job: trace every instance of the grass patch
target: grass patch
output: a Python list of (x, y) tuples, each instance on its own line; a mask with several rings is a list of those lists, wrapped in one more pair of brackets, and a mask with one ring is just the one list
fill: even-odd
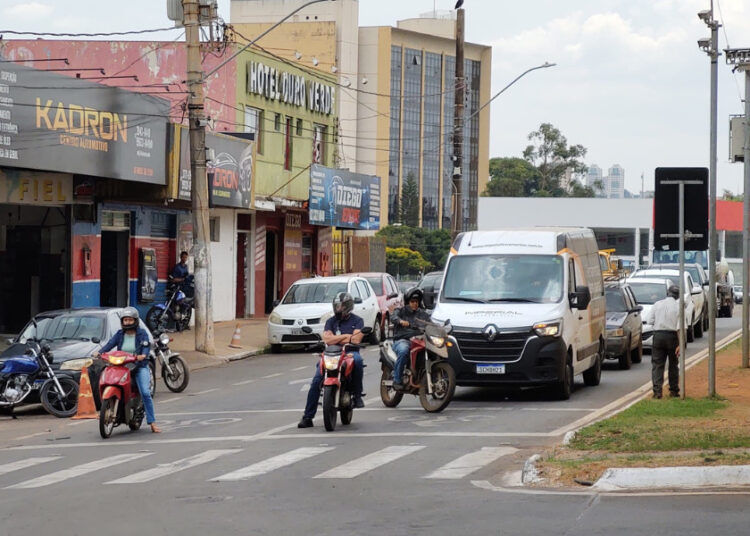
[(586, 450), (596, 450), (612, 452), (643, 452), (746, 447), (750, 446), (750, 433), (746, 430), (730, 426), (720, 418), (720, 411), (727, 407), (727, 402), (716, 399), (682, 399), (644, 400), (611, 418), (582, 429), (570, 445), (571, 449)]

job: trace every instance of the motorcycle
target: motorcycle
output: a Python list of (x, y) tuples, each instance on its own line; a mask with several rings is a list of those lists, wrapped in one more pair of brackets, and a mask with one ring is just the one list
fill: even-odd
[[(170, 275), (168, 279), (166, 298), (166, 302), (153, 305), (147, 313), (145, 323), (152, 333), (158, 331), (163, 331), (173, 323), (176, 331), (180, 332), (189, 328), (192, 312), (194, 299), (192, 293), (194, 282), (192, 275), (188, 275), (182, 283), (177, 283), (173, 281), (174, 277)], [(186, 289), (192, 297), (187, 297)]]
[(155, 361), (161, 364), (161, 375), (166, 385), (169, 390), (176, 393), (181, 392), (186, 388), (189, 382), (190, 372), (186, 363), (178, 353), (173, 353), (168, 346), (172, 339), (165, 333), (157, 331), (153, 333), (155, 345), (153, 350)]
[[(354, 361), (351, 351), (359, 349), (359, 345), (353, 344), (347, 344), (342, 346), (336, 345), (326, 346), (321, 355), (319, 366), (324, 377), (322, 393), (323, 400), (322, 405), (325, 429), (330, 432), (335, 430), (337, 419), (337, 414), (341, 413), (341, 421), (344, 426), (351, 423), (353, 417), (354, 405), (353, 379)], [(372, 333), (372, 328), (364, 327), (361, 331), (365, 337)], [(304, 326), (303, 331), (312, 333), (311, 327)]]
[(393, 388), (393, 373), (398, 357), (393, 347), (394, 342), (391, 337), (380, 344), (380, 360), (382, 372), (380, 386), (381, 400), (386, 407), (397, 407), (405, 394), (411, 394), (419, 397), (420, 403), (427, 412), (434, 413), (440, 412), (448, 406), (454, 394), (456, 385), (455, 371), (448, 362), (447, 342), (451, 327), (448, 321), (443, 325), (425, 322), (424, 329), (416, 328), (410, 340), (409, 358), (402, 374), (402, 383), (406, 386), (402, 392)]
[(56, 417), (63, 418), (70, 417), (76, 413), (79, 389), (76, 380), (66, 376), (57, 376), (50, 365), (53, 361), (53, 356), (48, 345), (40, 345), (38, 341), (32, 340), (26, 342), (26, 350), (24, 354), (6, 360), (0, 372), (0, 408), (3, 412), (12, 414), (13, 408), (20, 404), (34, 391), (38, 390), (41, 402), (45, 410)]
[(120, 351), (114, 351), (100, 355), (105, 365), (99, 380), (99, 388), (101, 404), (99, 419), (99, 428), (101, 437), (105, 439), (110, 437), (114, 428), (126, 422), (132, 431), (138, 430), (141, 426), (145, 413), (143, 402), (136, 383), (132, 377), (132, 366), (127, 366), (137, 362), (136, 355)]

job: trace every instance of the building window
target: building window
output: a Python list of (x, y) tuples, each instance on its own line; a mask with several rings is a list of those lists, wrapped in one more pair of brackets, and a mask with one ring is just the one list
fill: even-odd
[(284, 161), (284, 170), (292, 170), (292, 161), (293, 139), (293, 118), (289, 117), (286, 117), (285, 130), (285, 138)]
[(254, 134), (256, 149), (258, 154), (262, 154), (262, 145), (261, 141), (262, 137), (262, 125), (263, 111), (259, 109), (250, 107), (245, 107), (245, 115), (244, 124), (245, 132), (252, 133)]
[(319, 124), (314, 124), (313, 129), (313, 144), (312, 163), (325, 165), (325, 139), (327, 131), (327, 127)]
[(302, 267), (302, 277), (310, 277), (312, 274), (313, 243), (313, 235), (305, 232), (302, 236), (301, 261)]
[(297, 119), (296, 124), (296, 135), (300, 138), (303, 134), (303, 120), (301, 119)]
[(276, 113), (274, 119), (274, 128), (277, 132), (281, 130), (281, 114)]
[(210, 229), (210, 242), (220, 242), (220, 217), (212, 217), (209, 219)]

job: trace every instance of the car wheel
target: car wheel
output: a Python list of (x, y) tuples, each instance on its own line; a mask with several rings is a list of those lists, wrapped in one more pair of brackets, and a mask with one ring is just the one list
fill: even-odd
[(694, 329), (692, 324), (688, 325), (685, 331), (686, 331), (686, 341), (689, 342), (693, 342), (694, 340)]
[(643, 348), (642, 342), (639, 342), (638, 346), (634, 349), (631, 352), (631, 362), (636, 364), (642, 362)]
[(703, 315), (703, 332), (708, 331), (709, 327), (709, 315), (707, 309), (705, 309)]
[(619, 368), (622, 370), (627, 370), (631, 368), (632, 362), (632, 356), (630, 348), (632, 341), (629, 339), (626, 351), (621, 355), (619, 356), (618, 360)]
[(601, 377), (603, 350), (604, 346), (603, 342), (600, 342), (599, 351), (596, 356), (594, 365), (587, 370), (583, 372), (583, 378), (586, 386), (595, 386), (599, 385)]
[(694, 337), (697, 338), (702, 338), (703, 336), (703, 315), (701, 315), (701, 317), (697, 323), (695, 324), (693, 328), (694, 332)]
[(378, 315), (373, 326), (373, 329), (368, 339), (370, 344), (375, 345), (379, 345), (381, 338), (381, 319), (380, 315)]
[(281, 344), (271, 344), (271, 353), (273, 354), (277, 354), (281, 353)]

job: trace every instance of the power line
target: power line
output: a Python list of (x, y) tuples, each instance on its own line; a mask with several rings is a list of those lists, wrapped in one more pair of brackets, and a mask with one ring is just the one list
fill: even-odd
[[(721, 22), (721, 26), (724, 34), (726, 44), (728, 49), (732, 48), (729, 43), (728, 35), (726, 30), (726, 26), (724, 21), (723, 16), (721, 5), (719, 0), (717, 0), (717, 5), (719, 13), (719, 17)], [(734, 80), (740, 102), (741, 103), (743, 102), (743, 98), (738, 79), (737, 78), (736, 73), (732, 72), (732, 76)]]
[(44, 37), (44, 36), (57, 37), (106, 37), (113, 36), (136, 35), (175, 30), (179, 28), (173, 27), (167, 27), (165, 28), (161, 28), (115, 32), (85, 33), (62, 33), (40, 32), (25, 31), (5, 30), (0, 30), (0, 34), (24, 35), (28, 35)]

